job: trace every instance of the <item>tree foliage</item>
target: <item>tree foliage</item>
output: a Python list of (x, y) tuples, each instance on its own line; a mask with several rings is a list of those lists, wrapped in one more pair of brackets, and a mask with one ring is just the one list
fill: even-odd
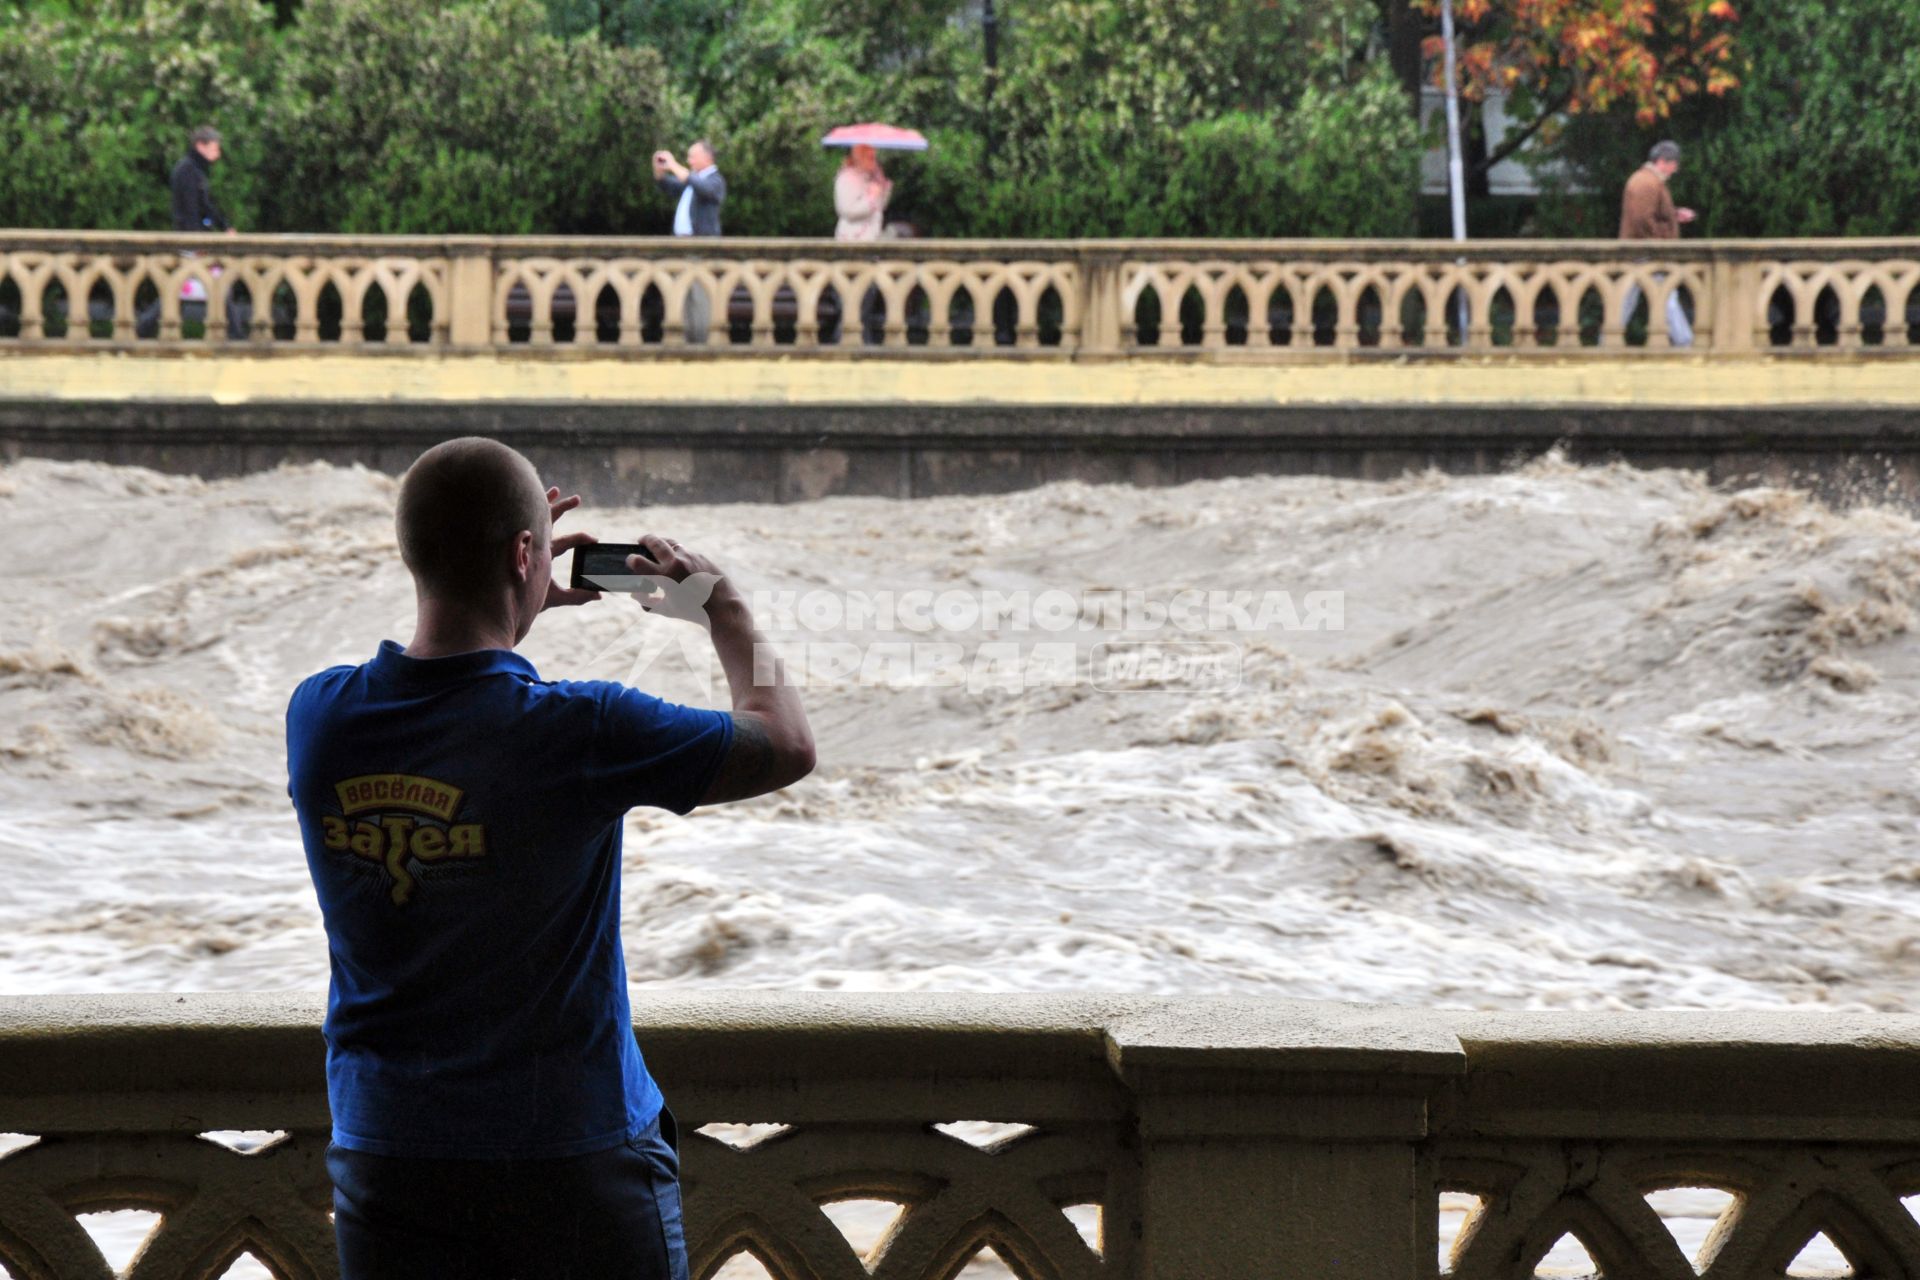
[(1699, 209), (1700, 221), (1690, 232), (1710, 236), (1910, 235), (1920, 222), (1920, 6), (1901, 0), (1781, 0), (1743, 10), (1734, 70), (1741, 88), (1723, 98), (1698, 98), (1678, 104), (1671, 117), (1648, 129), (1620, 111), (1573, 121), (1558, 149), (1577, 188), (1543, 204), (1542, 233), (1613, 233), (1621, 183), (1659, 138), (1673, 136), (1684, 148), (1681, 170), (1672, 181), (1677, 199)]
[(1828, 0), (1754, 7), (1743, 44), (1745, 92), (1726, 102), (1699, 104), (1684, 122), (1693, 179), (1691, 200), (1701, 208), (1704, 234), (1763, 236), (1810, 235), (1911, 235), (1920, 224), (1920, 9), (1908, 0)]
[(1381, 235), (1411, 231), (1419, 138), (1383, 68), (1361, 57), (1378, 15), (1372, 0), (999, 0), (1001, 39), (991, 102), (979, 6), (972, 0), (736, 0), (669, 55), (676, 83), (689, 95), (693, 123), (718, 141), (730, 183), (728, 230), (764, 234), (822, 234), (832, 226), (831, 177), (839, 156), (821, 154), (817, 139), (833, 125), (876, 118), (920, 128), (933, 142), (928, 154), (888, 162), (896, 184), (892, 210), (934, 235), (1028, 236), (1345, 234), (1362, 225)]
[(0, 112), (0, 224), (23, 226), (157, 229), (170, 226), (167, 178), (195, 124), (214, 123), (225, 133), (225, 155), (214, 176), (216, 197), (238, 226), (251, 229), (384, 232), (589, 232), (663, 230), (668, 217), (647, 178), (648, 157), (677, 114), (666, 98), (664, 67), (655, 51), (556, 36), (540, 0), (468, 0), (443, 6), (418, 0), (312, 0), (277, 32), (274, 9), (251, 0), (109, 0), (97, 3), (33, 7), (0, 29), (0, 82), (9, 88)]
[(270, 226), (355, 232), (496, 233), (632, 231), (664, 221), (648, 176), (650, 156), (670, 120), (661, 61), (650, 48), (613, 49), (592, 36), (568, 40), (549, 31), (547, 11), (535, 0), (508, 0), (450, 5), (429, 19), (418, 0), (311, 0), (286, 36), (278, 91), (259, 124), (279, 174), (263, 210)]
[(1367, 59), (1377, 0), (1002, 0), (998, 68), (988, 69), (978, 0), (148, 0), (13, 0), (23, 17), (0, 29), (0, 81), (12, 90), (0, 107), (0, 220), (14, 225), (153, 228), (167, 225), (166, 177), (196, 123), (220, 124), (228, 141), (215, 192), (242, 228), (353, 232), (664, 232), (673, 211), (650, 181), (649, 153), (708, 135), (731, 185), (724, 221), (729, 234), (827, 235), (833, 226), (832, 175), (842, 156), (818, 145), (833, 125), (879, 119), (919, 127), (935, 140), (931, 154), (891, 161), (895, 212), (931, 234), (1025, 236), (1405, 234), (1412, 229), (1418, 138), (1381, 65)]
[[(711, 135), (730, 181), (728, 233), (826, 235), (832, 226), (831, 177), (840, 156), (817, 145), (829, 126), (873, 118), (920, 127), (934, 142), (929, 154), (889, 159), (895, 211), (935, 235), (1391, 235), (1411, 232), (1419, 138), (1378, 57), (1376, 0), (997, 0), (1001, 38), (991, 111), (979, 0), (10, 0), (0, 31), (0, 224), (152, 229), (168, 225), (166, 177), (196, 123), (213, 122), (227, 135), (215, 193), (241, 227), (290, 230), (650, 233), (666, 230), (673, 210), (648, 179), (649, 152)], [(1734, 10), (1728, 0), (1460, 0), (1468, 94), (1501, 88), (1525, 127), (1542, 128), (1539, 156), (1575, 180), (1533, 212), (1533, 231), (1611, 235), (1621, 183), (1657, 137), (1674, 136), (1687, 148), (1675, 195), (1702, 211), (1698, 231), (1713, 235), (1906, 234), (1920, 221), (1920, 8), (1905, 0), (1775, 0)]]
[(190, 130), (210, 122), (228, 131), (231, 163), (223, 173), (218, 196), (223, 208), (244, 224), (251, 223), (262, 179), (263, 147), (250, 127), (272, 82), (275, 49), (270, 12), (251, 0), (175, 0), (127, 6), (38, 7), (13, 14), (0, 31), (0, 120), (0, 223), (12, 226), (153, 229), (170, 226), (168, 174), (183, 153)]
[[(1481, 166), (1489, 169), (1540, 132), (1551, 142), (1567, 116), (1630, 116), (1640, 127), (1651, 127), (1697, 96), (1723, 96), (1738, 85), (1733, 41), (1738, 14), (1729, 0), (1458, 0), (1460, 86), (1463, 96), (1477, 101), (1496, 90), (1506, 94), (1508, 113), (1517, 126)], [(1442, 51), (1441, 36), (1429, 35), (1424, 50), (1438, 81)], [(1440, 0), (1417, 0), (1430, 19), (1440, 12)]]

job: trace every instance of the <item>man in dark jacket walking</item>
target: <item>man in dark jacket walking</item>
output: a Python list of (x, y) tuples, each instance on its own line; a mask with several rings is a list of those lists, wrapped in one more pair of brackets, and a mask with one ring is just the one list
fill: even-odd
[(211, 126), (202, 126), (194, 130), (187, 154), (176, 164), (170, 176), (173, 230), (183, 232), (222, 231), (232, 235), (234, 228), (213, 199), (210, 183), (211, 168), (221, 159), (221, 134)]
[[(170, 177), (172, 226), (179, 233), (222, 232), (230, 236), (237, 232), (213, 198), (210, 181), (211, 167), (221, 159), (222, 147), (220, 132), (208, 124), (194, 129), (186, 155), (175, 165)], [(236, 300), (229, 291), (226, 306), (229, 339), (246, 337), (251, 319), (251, 302)], [(188, 281), (181, 296), (183, 320), (204, 316), (207, 297), (205, 287), (197, 280)], [(160, 304), (157, 300), (141, 311), (135, 323), (140, 337), (153, 337), (158, 331)]]

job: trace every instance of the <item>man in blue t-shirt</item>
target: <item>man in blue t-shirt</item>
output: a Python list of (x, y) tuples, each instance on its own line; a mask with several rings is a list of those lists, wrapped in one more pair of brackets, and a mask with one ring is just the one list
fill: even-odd
[(595, 541), (586, 532), (551, 537), (552, 524), (581, 501), (544, 488), (526, 458), (496, 441), (463, 437), (427, 450), (402, 480), (395, 516), (400, 553), (416, 584), (417, 626), (406, 648), (385, 640), (371, 662), (321, 671), (298, 686), (287, 710), (289, 785), (330, 944), (331, 980), (325, 1031), (333, 1133), (328, 1155), (343, 1280), (454, 1277), (686, 1280), (675, 1130), (633, 1035), (619, 925), (622, 818), (635, 805), (686, 811), (779, 790), (812, 770), (814, 744), (796, 692), (776, 663), (755, 680), (756, 632), (742, 596), (709, 560), (663, 537), (641, 538), (651, 557), (628, 560), (634, 575), (716, 575), (704, 618), (731, 690), (731, 713), (679, 706), (612, 682), (545, 681), (515, 650), (543, 609), (599, 598), (553, 581), (552, 556)]

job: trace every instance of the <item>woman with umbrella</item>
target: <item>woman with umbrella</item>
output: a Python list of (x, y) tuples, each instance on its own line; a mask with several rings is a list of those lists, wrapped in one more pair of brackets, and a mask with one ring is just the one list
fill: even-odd
[(849, 147), (848, 158), (835, 177), (834, 201), (837, 218), (835, 239), (839, 241), (871, 241), (883, 238), (886, 212), (892, 185), (878, 162), (877, 149), (906, 150), (926, 150), (926, 138), (914, 131), (881, 124), (859, 124), (834, 129), (822, 140), (825, 147)]
[(837, 217), (835, 236), (836, 241), (870, 241), (880, 239), (883, 228), (885, 211), (892, 185), (879, 164), (875, 148), (862, 144), (853, 147), (834, 181), (834, 204)]

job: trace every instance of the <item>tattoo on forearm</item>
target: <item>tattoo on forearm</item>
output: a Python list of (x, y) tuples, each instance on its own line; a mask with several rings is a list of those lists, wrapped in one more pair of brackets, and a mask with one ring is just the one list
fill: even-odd
[(726, 797), (743, 797), (759, 794), (766, 789), (773, 772), (775, 760), (771, 737), (766, 726), (756, 715), (733, 715), (734, 733), (729, 753), (720, 771), (716, 790)]

